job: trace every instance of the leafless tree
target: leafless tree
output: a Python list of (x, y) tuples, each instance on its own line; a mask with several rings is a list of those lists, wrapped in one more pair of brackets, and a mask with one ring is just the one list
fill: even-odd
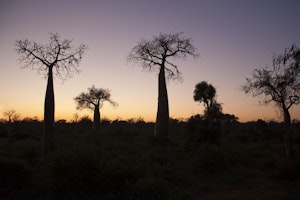
[(154, 136), (160, 139), (168, 138), (169, 128), (169, 112), (168, 99), (165, 74), (170, 78), (175, 79), (181, 78), (181, 73), (178, 68), (179, 67), (173, 63), (177, 59), (185, 59), (189, 55), (197, 58), (196, 48), (191, 44), (191, 39), (183, 37), (183, 33), (179, 33), (169, 34), (160, 33), (158, 36), (154, 36), (151, 40), (143, 39), (132, 49), (128, 57), (128, 61), (135, 63), (140, 63), (144, 69), (146, 69), (150, 71), (155, 70), (159, 70), (158, 85), (158, 105), (156, 121), (155, 125)]
[(17, 114), (15, 110), (11, 109), (13, 110), (9, 110), (5, 112), (4, 111), (4, 115), (8, 117), (8, 123), (11, 123), (19, 119), (19, 115)]
[(117, 103), (111, 100), (111, 95), (109, 90), (107, 89), (97, 88), (96, 89), (94, 85), (90, 88), (88, 88), (88, 92), (86, 93), (82, 92), (81, 94), (74, 98), (74, 99), (77, 104), (77, 109), (82, 109), (86, 108), (94, 111), (94, 116), (93, 127), (94, 131), (98, 130), (100, 126), (100, 109), (103, 105), (104, 102), (107, 101), (113, 105), (114, 107), (117, 106)]
[(4, 115), (8, 117), (8, 135), (10, 136), (12, 133), (13, 122), (17, 121), (19, 118), (20, 117), (15, 110), (11, 109), (12, 110), (9, 110), (5, 112), (4, 111)]
[(78, 122), (79, 117), (78, 113), (74, 113), (73, 116), (74, 119), (73, 122), (76, 123)]
[(43, 153), (46, 154), (54, 150), (54, 117), (55, 105), (54, 101), (53, 78), (53, 74), (64, 80), (68, 78), (72, 77), (73, 74), (78, 72), (78, 67), (83, 55), (87, 48), (88, 47), (82, 44), (77, 47), (72, 47), (72, 40), (65, 39), (61, 40), (58, 34), (50, 33), (50, 39), (48, 44), (39, 44), (35, 42), (29, 41), (28, 39), (18, 40), (15, 43), (15, 50), (19, 56), (20, 63), (24, 63), (24, 67), (29, 67), (35, 70), (45, 73), (48, 80), (45, 98), (44, 111), (44, 128), (43, 149)]
[(286, 127), (285, 143), (286, 149), (286, 154), (288, 158), (292, 156), (293, 152), (290, 127), (291, 127), (291, 118), (289, 110), (291, 107), (300, 103), (300, 49), (293, 45), (292, 47), (285, 50), (285, 52), (279, 55), (273, 57), (273, 63), (271, 68), (267, 67), (260, 69), (256, 69), (253, 71), (252, 78), (247, 78), (245, 83), (241, 89), (246, 93), (251, 93), (255, 97), (260, 96), (265, 97), (261, 103), (265, 104), (274, 103), (276, 107), (280, 109), (282, 113)]

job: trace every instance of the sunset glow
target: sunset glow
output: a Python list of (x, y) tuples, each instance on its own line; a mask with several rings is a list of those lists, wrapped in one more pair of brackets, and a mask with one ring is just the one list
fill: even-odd
[[(216, 87), (218, 102), (222, 103), (224, 113), (234, 114), (242, 122), (260, 119), (267, 120), (281, 120), (280, 113), (273, 105), (263, 106), (258, 103), (259, 99), (248, 96), (240, 91), (240, 87), (251, 74), (254, 69), (272, 64), (272, 55), (281, 53), (293, 44), (300, 46), (299, 1), (192, 1), (140, 1), (136, 0), (120, 1), (111, 1), (107, 0), (99, 1), (40, 1), (2, 0), (0, 6), (0, 119), (5, 118), (3, 112), (13, 109), (23, 118), (36, 116), (42, 120), (44, 100), (46, 88), (46, 80), (43, 74), (28, 68), (22, 68), (23, 64), (18, 62), (18, 56), (14, 50), (14, 40), (27, 39), (44, 44), (48, 42), (50, 32), (59, 34), (62, 39), (73, 39), (74, 45), (85, 44), (89, 47), (84, 55), (80, 67), (80, 73), (63, 82), (59, 78), (54, 78), (55, 108), (55, 120), (62, 119), (72, 120), (75, 112), (81, 117), (85, 115), (93, 116), (90, 110), (76, 110), (75, 97), (92, 85), (110, 90), (112, 99), (117, 102), (119, 106), (115, 108), (105, 102), (101, 112), (101, 118), (118, 119), (142, 118), (146, 121), (155, 121), (157, 106), (157, 72), (150, 72), (143, 70), (141, 66), (128, 63), (127, 57), (131, 49), (143, 38), (149, 38), (160, 33), (184, 32), (185, 37), (192, 38), (193, 43), (200, 55), (198, 59), (189, 58), (175, 61), (182, 73), (183, 81), (168, 80), (167, 83), (171, 118), (185, 119), (196, 114), (203, 114), (204, 107), (193, 100), (193, 92), (196, 84), (204, 80)], [(300, 105), (291, 109), (291, 118), (300, 120)]]

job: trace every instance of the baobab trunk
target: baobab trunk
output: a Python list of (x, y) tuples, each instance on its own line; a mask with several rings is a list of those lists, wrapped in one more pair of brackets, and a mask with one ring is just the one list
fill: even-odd
[(169, 114), (168, 99), (166, 83), (165, 76), (165, 71), (164, 67), (161, 66), (159, 74), (158, 83), (158, 107), (156, 120), (154, 134), (155, 137), (162, 141), (163, 140), (168, 138), (169, 128)]
[(283, 108), (284, 115), (285, 131), (285, 149), (287, 158), (289, 159), (294, 156), (293, 144), (291, 132), (291, 119), (290, 114), (288, 110), (284, 105)]
[(99, 129), (100, 125), (100, 115), (99, 106), (95, 106), (94, 111), (93, 127), (93, 130), (96, 131)]
[(44, 108), (44, 129), (43, 148), (43, 154), (45, 155), (54, 150), (54, 113), (55, 109), (54, 98), (53, 79), (53, 74), (52, 70), (53, 66), (49, 66), (48, 79), (46, 92)]

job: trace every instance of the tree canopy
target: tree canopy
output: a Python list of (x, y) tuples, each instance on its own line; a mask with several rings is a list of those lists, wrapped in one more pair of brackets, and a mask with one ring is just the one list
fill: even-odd
[(282, 54), (273, 56), (273, 62), (271, 68), (267, 66), (263, 68), (259, 69), (255, 69), (252, 74), (252, 78), (247, 78), (245, 83), (242, 87), (242, 89), (246, 94), (251, 93), (255, 97), (260, 96), (264, 96), (262, 103), (265, 104), (274, 103), (280, 110), (283, 116), (285, 125), (286, 125), (285, 142), (286, 154), (289, 159), (293, 154), (292, 140), (290, 128), (291, 126), (291, 118), (289, 110), (291, 107), (300, 103), (300, 64), (299, 66), (300, 58), (300, 49), (293, 45), (292, 47), (285, 50)]
[(107, 101), (113, 105), (113, 106), (117, 106), (117, 103), (111, 100), (111, 95), (109, 90), (107, 89), (97, 88), (96, 89), (94, 85), (90, 88), (88, 88), (88, 92), (86, 93), (82, 92), (81, 94), (74, 98), (74, 99), (77, 104), (77, 109), (82, 109), (86, 108), (94, 111), (94, 116), (93, 127), (94, 131), (98, 130), (100, 126), (100, 109), (103, 105), (104, 102)]
[(299, 65), (300, 59), (300, 49), (293, 45), (290, 49), (286, 49), (284, 53), (273, 57), (273, 63), (271, 68), (267, 66), (263, 68), (259, 69), (255, 69), (252, 74), (252, 78), (247, 78), (245, 84), (241, 87), (243, 92), (252, 94), (254, 97), (261, 96), (265, 97), (260, 102), (264, 104), (268, 104), (272, 102), (281, 109), (287, 123), (291, 123), (287, 112), (292, 106), (300, 103), (300, 69)]
[(208, 107), (212, 104), (214, 100), (216, 95), (216, 91), (215, 87), (211, 84), (209, 84), (205, 81), (203, 81), (199, 83), (195, 86), (194, 94), (193, 99), (194, 97), (194, 101), (202, 102)]
[(40, 44), (36, 42), (30, 41), (28, 39), (20, 40), (15, 41), (15, 49), (19, 56), (19, 61), (24, 64), (24, 67), (30, 67), (33, 69), (44, 72), (47, 77), (48, 75), (48, 69), (50, 65), (55, 69), (54, 72), (57, 76), (64, 80), (67, 78), (72, 77), (72, 74), (79, 72), (78, 68), (81, 60), (84, 53), (87, 49), (86, 45), (82, 44), (77, 47), (72, 46), (73, 40), (65, 39), (61, 40), (59, 35), (56, 33), (50, 33), (49, 44)]
[(87, 93), (83, 92), (81, 94), (74, 98), (74, 99), (77, 104), (77, 109), (85, 109), (83, 108), (94, 110), (95, 106), (97, 106), (100, 108), (102, 107), (104, 102), (107, 101), (113, 105), (113, 106), (117, 106), (117, 103), (111, 100), (111, 97), (110, 90), (107, 89), (97, 88), (96, 89), (94, 85), (92, 87), (88, 88), (88, 92)]
[(159, 67), (164, 66), (166, 72), (169, 78), (181, 78), (181, 73), (178, 68), (179, 67), (172, 62), (178, 59), (186, 59), (188, 55), (195, 57), (199, 57), (198, 56), (196, 49), (192, 43), (190, 38), (184, 37), (182, 32), (178, 32), (180, 33), (168, 34), (164, 33), (160, 33), (158, 36), (154, 36), (151, 40), (146, 39), (142, 39), (131, 51), (128, 57), (128, 61), (136, 63), (140, 63), (143, 68), (150, 71), (155, 70)]
[(4, 115), (8, 117), (8, 122), (14, 122), (18, 120), (19, 118), (19, 114), (16, 114), (18, 113), (14, 110), (13, 109), (9, 110), (5, 112), (4, 111)]
[(169, 34), (160, 33), (158, 36), (154, 36), (151, 40), (143, 39), (132, 49), (128, 57), (128, 61), (136, 63), (140, 63), (143, 68), (150, 71), (155, 70), (159, 70), (158, 83), (158, 106), (155, 127), (154, 136), (159, 138), (163, 141), (168, 137), (169, 131), (169, 112), (168, 97), (166, 83), (166, 73), (167, 77), (175, 79), (181, 79), (181, 73), (178, 68), (173, 62), (177, 59), (185, 59), (189, 55), (196, 57), (197, 56), (196, 49), (192, 44), (191, 39), (183, 37), (183, 33), (179, 33)]
[(215, 119), (217, 119), (221, 117), (222, 115), (222, 105), (216, 101), (216, 91), (215, 87), (211, 84), (209, 84), (205, 81), (201, 81), (200, 83), (196, 84), (194, 91), (194, 97), (193, 95), (194, 101), (197, 101), (201, 103), (203, 102), (205, 107), (204, 114), (206, 118)]

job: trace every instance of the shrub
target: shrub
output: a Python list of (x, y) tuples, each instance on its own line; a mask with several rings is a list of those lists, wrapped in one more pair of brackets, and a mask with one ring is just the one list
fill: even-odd
[(30, 168), (28, 164), (25, 161), (17, 159), (5, 158), (0, 158), (0, 197), (16, 190), (20, 189), (26, 185), (29, 181), (30, 173)]
[(85, 197), (89, 193), (93, 194), (96, 189), (97, 184), (97, 175), (99, 171), (97, 164), (97, 160), (95, 154), (95, 150), (91, 147), (86, 146), (86, 147), (81, 146), (76, 149), (71, 149), (59, 152), (55, 152), (44, 160), (42, 168), (43, 172), (42, 173), (44, 177), (40, 177), (45, 180), (44, 184), (44, 192), (47, 192), (54, 198), (58, 197), (68, 199), (80, 199)]
[(86, 145), (80, 145), (74, 146), (69, 149), (54, 153), (45, 159), (43, 168), (44, 178), (48, 180), (43, 189), (52, 198), (75, 199), (93, 199), (96, 197), (100, 199), (116, 199), (128, 197), (130, 199), (132, 184), (133, 186), (139, 176), (140, 170), (139, 160), (133, 155), (125, 151), (121, 152), (117, 148), (108, 150), (98, 146)]
[(4, 138), (8, 136), (8, 131), (3, 129), (1, 129), (0, 132), (0, 138)]
[(153, 200), (160, 200), (169, 199), (169, 184), (163, 179), (158, 177), (152, 176), (146, 176), (144, 177), (143, 177), (136, 182), (134, 186), (134, 195), (136, 199)]
[(188, 120), (187, 125), (186, 124), (188, 134), (186, 142), (186, 147), (192, 151), (194, 151), (202, 144), (208, 144), (219, 145), (220, 143), (220, 139), (222, 135), (222, 132), (221, 123), (218, 121), (203, 120), (200, 116), (193, 116)]
[(223, 153), (220, 148), (206, 145), (203, 145), (202, 147), (198, 149), (197, 153), (195, 153), (193, 162), (195, 173), (199, 173), (205, 175), (218, 175), (223, 174), (227, 171), (229, 170), (229, 166), (228, 161)]
[(283, 163), (281, 163), (278, 169), (278, 173), (277, 177), (281, 179), (287, 180), (298, 181), (300, 180), (300, 175), (299, 171), (300, 167), (300, 156), (298, 156), (298, 157), (291, 160), (288, 160)]
[(26, 132), (18, 132), (20, 133), (15, 133), (10, 136), (12, 138), (10, 139), (19, 140), (39, 140), (39, 139), (35, 134)]

